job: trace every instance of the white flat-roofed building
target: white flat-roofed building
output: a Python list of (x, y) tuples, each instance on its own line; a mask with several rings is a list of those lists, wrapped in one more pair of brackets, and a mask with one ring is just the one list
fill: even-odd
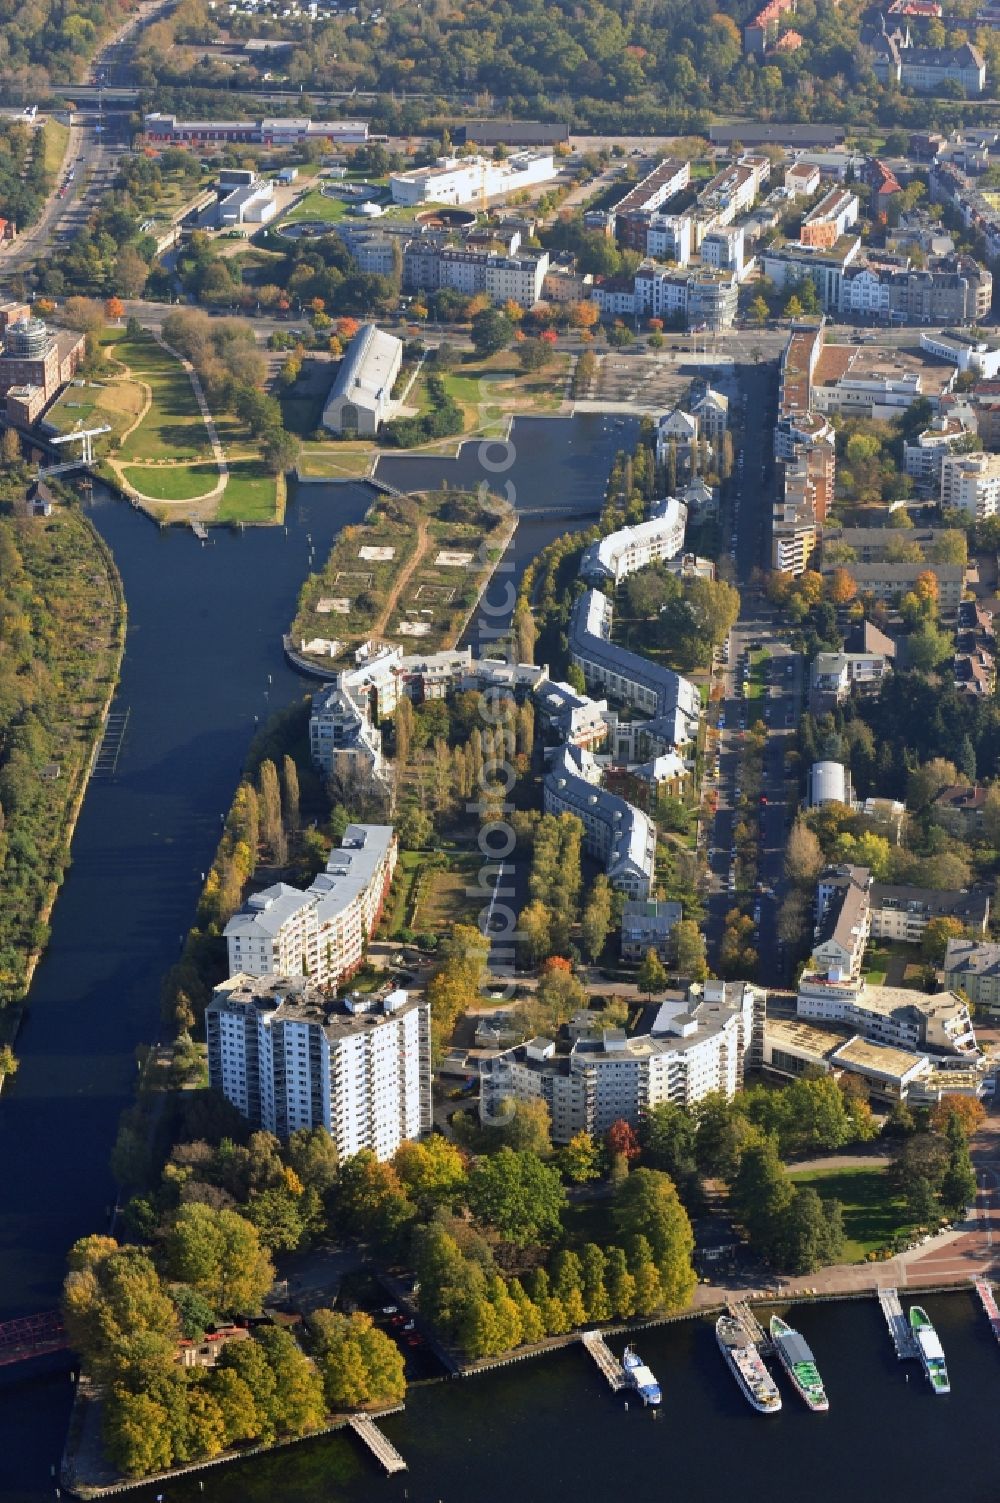
[(236, 975), (216, 988), (206, 1012), (209, 1080), (252, 1125), (285, 1140), (298, 1129), (324, 1128), (334, 1140), (341, 1164), (364, 1148), (381, 1161), (389, 1161), (403, 1142), (427, 1136), (431, 1129), (430, 1019), (427, 999), (399, 991), (336, 1002), (317, 986), (300, 978)]
[(613, 616), (612, 601), (596, 590), (589, 590), (575, 603), (570, 621), (569, 646), (571, 660), (582, 670), (587, 685), (605, 691), (611, 698), (629, 704), (649, 717), (668, 716), (679, 710), (691, 727), (691, 739), (696, 733), (701, 713), (701, 699), (697, 687), (682, 676), (610, 641)]
[(651, 517), (643, 522), (622, 528), (589, 545), (583, 555), (580, 567), (582, 577), (595, 583), (609, 581), (616, 584), (629, 575), (652, 563), (671, 559), (683, 550), (687, 518), (687, 507), (673, 496), (653, 503)]
[(482, 1061), (482, 1087), (484, 1102), (543, 1100), (550, 1109), (552, 1140), (563, 1144), (582, 1130), (602, 1138), (614, 1122), (622, 1119), (637, 1127), (647, 1109), (666, 1101), (690, 1107), (717, 1090), (730, 1100), (742, 1086), (751, 1057), (765, 994), (748, 983), (709, 981), (645, 1009), (639, 1028), (630, 1035), (621, 1030), (590, 1031), (574, 1027), (569, 1043), (561, 1047), (552, 1039), (537, 1039)]
[(797, 1016), (816, 1021), (841, 1024), (869, 1039), (911, 1050), (970, 1055), (977, 1054), (975, 1034), (967, 1005), (954, 992), (944, 991), (929, 996), (907, 988), (868, 985), (862, 978), (835, 979), (806, 971), (800, 979), (797, 1001)]
[(819, 1071), (836, 1074), (843, 1072), (859, 1078), (867, 1088), (869, 1095), (883, 1102), (905, 1100), (930, 1076), (932, 1065), (927, 1055), (876, 1042), (845, 1031), (821, 1027), (803, 1021), (772, 1017), (765, 1019), (763, 1030), (763, 1067), (769, 1073), (792, 1079)]
[(951, 455), (958, 444), (969, 437), (970, 430), (960, 416), (939, 414), (932, 419), (930, 426), (919, 433), (915, 441), (904, 441), (904, 472), (925, 487), (940, 490), (941, 464), (945, 458)]
[(480, 203), (483, 198), (493, 199), (551, 179), (557, 174), (552, 151), (524, 151), (512, 154), (502, 162), (479, 156), (463, 158), (442, 157), (431, 166), (390, 174), (389, 185), (394, 203), (411, 206), (427, 203), (459, 205)]
[(621, 797), (601, 788), (601, 770), (590, 753), (580, 747), (565, 745), (558, 749), (544, 780), (544, 807), (546, 813), (570, 813), (579, 818), (584, 826), (584, 844), (588, 852), (604, 862), (610, 885), (636, 899), (648, 899), (654, 878), (656, 830), (646, 814)]
[(742, 282), (754, 263), (746, 261), (744, 228), (737, 225), (727, 225), (707, 232), (703, 238), (700, 249), (702, 264), (718, 271), (730, 271), (738, 282)]
[(953, 329), (937, 331), (922, 330), (920, 336), (920, 346), (922, 350), (936, 358), (948, 361), (956, 365), (960, 372), (971, 371), (979, 377), (992, 380), (1000, 374), (1000, 340), (984, 338), (970, 330)]
[(402, 363), (403, 342), (370, 323), (362, 325), (345, 354), (324, 407), (322, 417), (323, 426), (333, 432), (374, 435), (392, 410), (391, 392)]
[(691, 258), (692, 236), (692, 222), (690, 214), (653, 214), (649, 220), (646, 233), (646, 254), (659, 260), (673, 262), (682, 267), (687, 265)]
[(940, 500), (942, 506), (961, 511), (968, 517), (981, 521), (997, 515), (1000, 498), (1000, 454), (999, 453), (942, 454), (940, 466)]
[(325, 868), (304, 892), (281, 882), (250, 896), (228, 922), (223, 933), (227, 943), (230, 975), (305, 977), (322, 986), (335, 986), (357, 969), (382, 911), (396, 863), (397, 845), (392, 826), (351, 824), (347, 827), (340, 847), (332, 850)]

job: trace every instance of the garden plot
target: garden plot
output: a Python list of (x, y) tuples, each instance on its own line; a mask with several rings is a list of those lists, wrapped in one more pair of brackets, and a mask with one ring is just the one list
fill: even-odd
[(320, 597), (315, 607), (318, 614), (328, 614), (333, 613), (346, 615), (350, 613), (351, 602), (350, 597)]
[(365, 572), (348, 570), (336, 572), (333, 581), (334, 585), (339, 585), (343, 582), (351, 582), (356, 588), (365, 589), (370, 589), (374, 581), (374, 574)]
[(474, 560), (475, 555), (471, 552), (460, 551), (448, 549), (441, 549), (434, 560), (434, 567), (468, 567)]
[(422, 637), (430, 634), (433, 624), (429, 621), (416, 622), (412, 621), (401, 621), (397, 628), (397, 634), (406, 637)]

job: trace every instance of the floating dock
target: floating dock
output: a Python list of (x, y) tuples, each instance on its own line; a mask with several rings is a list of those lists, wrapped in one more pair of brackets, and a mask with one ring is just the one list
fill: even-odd
[(987, 1280), (977, 1280), (974, 1287), (989, 1321), (994, 1336), (1000, 1343), (1000, 1309), (997, 1304), (992, 1285)]
[(406, 1470), (407, 1464), (391, 1443), (368, 1415), (355, 1415), (350, 1418), (349, 1426), (363, 1441), (388, 1474)]
[(915, 1359), (919, 1357), (919, 1352), (913, 1337), (909, 1322), (902, 1309), (897, 1288), (880, 1287), (877, 1292), (881, 1309), (884, 1316), (899, 1360)]
[(617, 1392), (627, 1385), (623, 1367), (608, 1347), (601, 1333), (597, 1331), (583, 1332), (580, 1339), (584, 1347), (592, 1357), (613, 1391)]
[(730, 1317), (741, 1325), (748, 1337), (754, 1344), (762, 1355), (768, 1354), (772, 1349), (772, 1341), (746, 1302), (729, 1302), (726, 1309)]

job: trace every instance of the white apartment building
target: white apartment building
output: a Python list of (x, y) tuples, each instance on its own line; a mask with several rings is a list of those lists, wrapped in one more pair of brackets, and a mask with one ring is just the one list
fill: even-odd
[(560, 747), (544, 780), (544, 808), (546, 813), (570, 813), (579, 818), (584, 826), (584, 846), (589, 853), (604, 862), (610, 885), (636, 899), (648, 899), (654, 878), (656, 838), (655, 827), (646, 815), (624, 799), (600, 787), (601, 769), (588, 751), (576, 746), (565, 745)]
[(919, 434), (914, 442), (906, 441), (904, 445), (904, 471), (925, 487), (932, 487), (939, 490), (942, 460), (951, 454), (959, 441), (968, 436), (969, 430), (959, 416), (939, 414), (933, 418), (930, 426)]
[(548, 252), (508, 255), (471, 247), (445, 248), (421, 250), (418, 260), (408, 252), (405, 264), (407, 285), (425, 290), (448, 287), (469, 296), (485, 291), (495, 305), (500, 305), (511, 298), (525, 308), (533, 307), (541, 298), (544, 282), (549, 269)]
[(540, 718), (558, 737), (560, 741), (591, 750), (605, 742), (609, 733), (607, 717), (608, 705), (605, 699), (595, 700), (579, 692), (566, 682), (545, 680), (535, 692), (535, 704)]
[(481, 204), (483, 200), (496, 198), (551, 179), (557, 174), (552, 151), (524, 151), (512, 155), (502, 162), (479, 156), (463, 158), (441, 157), (431, 166), (390, 174), (389, 184), (393, 201), (398, 204), (412, 206), (427, 203), (450, 205)]
[(308, 977), (319, 986), (335, 986), (360, 966), (366, 945), (379, 920), (396, 864), (397, 846), (392, 826), (349, 824), (340, 847), (332, 851), (325, 868), (304, 892), (281, 882), (250, 896), (225, 927), (230, 977), (243, 973), (253, 976)]
[(578, 1030), (567, 1052), (543, 1037), (482, 1062), (482, 1091), (487, 1106), (505, 1100), (543, 1100), (550, 1109), (553, 1141), (563, 1144), (583, 1130), (600, 1139), (618, 1119), (638, 1128), (644, 1111), (665, 1101), (690, 1107), (716, 1090), (730, 1099), (741, 1088), (763, 1014), (764, 993), (745, 983), (709, 982), (663, 1000), (641, 1032)]
[(687, 507), (673, 496), (652, 502), (650, 518), (640, 523), (622, 528), (603, 537), (585, 549), (579, 569), (582, 577), (594, 583), (609, 581), (616, 584), (629, 575), (652, 563), (673, 558), (683, 549), (687, 518)]
[(993, 453), (974, 453), (963, 455), (942, 455), (940, 474), (940, 498), (942, 506), (956, 509), (980, 521), (996, 515), (1000, 498), (1000, 455)]
[(646, 254), (662, 261), (671, 261), (682, 267), (687, 265), (691, 258), (692, 248), (692, 222), (690, 214), (652, 214), (647, 229)]
[(324, 1128), (334, 1140), (341, 1164), (364, 1148), (383, 1161), (390, 1159), (403, 1142), (425, 1136), (431, 1131), (430, 1015), (427, 1001), (397, 990), (379, 998), (357, 995), (337, 1003), (315, 985), (290, 978), (259, 978), (240, 973), (217, 987), (206, 1011), (209, 1080), (252, 1125), (285, 1140), (298, 1129)]
[(598, 688), (614, 699), (629, 704), (649, 717), (680, 717), (689, 727), (688, 741), (695, 737), (701, 713), (701, 700), (697, 687), (682, 676), (610, 641), (613, 612), (612, 601), (596, 590), (588, 590), (575, 604), (570, 620), (569, 645), (571, 659), (582, 671), (588, 686)]
[(741, 226), (730, 225), (711, 230), (703, 237), (700, 250), (703, 265), (719, 271), (732, 272), (738, 281), (742, 282), (750, 267), (745, 255), (745, 232)]

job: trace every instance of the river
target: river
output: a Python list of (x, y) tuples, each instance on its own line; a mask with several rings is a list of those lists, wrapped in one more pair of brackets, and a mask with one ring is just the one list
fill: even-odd
[[(285, 529), (214, 530), (204, 546), (186, 529), (163, 530), (96, 487), (90, 513), (115, 554), (129, 607), (128, 638), (115, 710), (130, 717), (115, 777), (91, 781), (74, 839), (71, 866), (54, 910), (50, 945), (37, 970), (18, 1047), (21, 1069), (0, 1100), (0, 1320), (55, 1305), (68, 1247), (79, 1235), (106, 1228), (114, 1189), (107, 1162), (118, 1119), (134, 1088), (136, 1046), (157, 1037), (160, 978), (176, 958), (256, 723), (309, 687), (286, 667), (280, 647), (304, 576), (322, 560), (342, 526), (359, 521), (373, 498), (366, 486), (300, 486), (292, 498)], [(615, 423), (590, 416), (576, 420), (533, 420), (516, 424), (515, 461), (509, 472), (520, 506), (534, 510), (562, 496), (588, 511), (599, 503), (613, 454), (628, 438)], [(61, 1448), (69, 1387), (65, 1379), (0, 1389), (0, 1497), (35, 1498)], [(387, 480), (411, 488), (447, 479), (454, 485), (474, 483), (484, 475), (474, 444), (455, 462), (392, 458)], [(509, 549), (515, 579), (539, 547), (574, 523), (566, 515), (550, 522), (526, 520)], [(503, 450), (494, 446), (491, 463), (503, 463)]]

